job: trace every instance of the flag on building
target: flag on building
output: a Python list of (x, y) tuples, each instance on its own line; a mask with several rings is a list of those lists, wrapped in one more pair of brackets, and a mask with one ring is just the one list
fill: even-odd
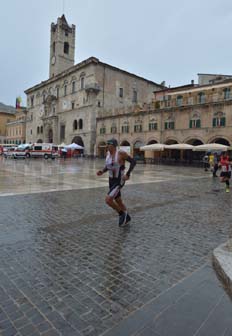
[(18, 109), (22, 106), (21, 105), (22, 100), (20, 96), (19, 95), (16, 99), (16, 109)]

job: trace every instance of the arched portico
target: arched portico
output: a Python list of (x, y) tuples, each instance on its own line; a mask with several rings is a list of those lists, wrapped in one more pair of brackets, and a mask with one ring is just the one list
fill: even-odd
[(230, 144), (229, 140), (224, 137), (216, 137), (212, 139), (208, 142), (211, 143), (216, 143), (228, 146), (230, 146)]
[(147, 145), (149, 145), (158, 143), (158, 141), (154, 139), (152, 139), (148, 141)]

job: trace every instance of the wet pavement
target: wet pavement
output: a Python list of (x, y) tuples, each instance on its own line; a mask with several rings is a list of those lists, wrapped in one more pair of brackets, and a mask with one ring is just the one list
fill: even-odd
[(131, 226), (126, 229), (118, 228), (116, 215), (104, 203), (104, 198), (107, 191), (107, 176), (96, 178), (95, 173), (104, 161), (80, 160), (65, 161), (21, 160), (2, 160), (0, 164), (0, 206), (1, 210), (0, 227), (0, 335), (100, 335), (116, 327), (137, 311), (144, 308), (151, 301), (210, 261), (212, 250), (228, 239), (231, 229), (231, 201), (232, 193), (227, 194), (218, 181), (200, 169), (137, 165), (131, 180), (122, 192), (132, 218)]

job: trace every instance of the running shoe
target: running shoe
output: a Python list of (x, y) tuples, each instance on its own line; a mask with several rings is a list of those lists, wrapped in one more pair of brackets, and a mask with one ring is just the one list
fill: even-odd
[(228, 193), (230, 192), (230, 188), (227, 187), (226, 190), (227, 194)]
[(129, 221), (131, 221), (131, 218), (129, 214), (127, 213), (125, 222), (119, 227), (125, 227), (129, 225)]
[(123, 212), (120, 216), (119, 214), (119, 226), (121, 226), (125, 224), (127, 216), (127, 212)]

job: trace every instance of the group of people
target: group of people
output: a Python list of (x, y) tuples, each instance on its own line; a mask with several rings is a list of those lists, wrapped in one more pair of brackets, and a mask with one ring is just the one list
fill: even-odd
[(213, 174), (213, 177), (217, 177), (217, 172), (219, 168), (221, 168), (220, 179), (221, 182), (226, 184), (226, 192), (230, 192), (230, 188), (231, 168), (232, 162), (227, 152), (223, 152), (220, 156), (217, 152), (213, 153), (208, 153), (203, 157), (204, 169), (206, 172), (210, 167)]

